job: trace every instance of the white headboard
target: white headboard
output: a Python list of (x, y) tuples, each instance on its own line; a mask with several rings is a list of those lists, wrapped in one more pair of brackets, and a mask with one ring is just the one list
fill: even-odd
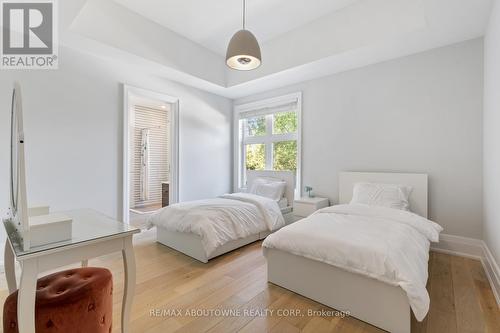
[(413, 188), (410, 197), (410, 210), (419, 215), (428, 218), (428, 174), (422, 174), (390, 173), (376, 173), (354, 172), (341, 172), (339, 175), (339, 203), (342, 204), (349, 203), (352, 198), (354, 184), (360, 182), (396, 184), (411, 186)]
[(247, 187), (251, 188), (250, 187), (254, 180), (259, 177), (275, 178), (286, 182), (287, 184), (285, 192), (285, 196), (287, 199), (289, 206), (293, 204), (294, 199), (295, 183), (295, 173), (288, 171), (281, 171), (259, 170), (260, 171), (254, 170), (247, 170)]

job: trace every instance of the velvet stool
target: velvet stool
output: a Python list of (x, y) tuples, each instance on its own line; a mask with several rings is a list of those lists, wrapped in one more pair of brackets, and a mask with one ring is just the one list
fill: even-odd
[[(36, 333), (110, 333), (112, 329), (112, 275), (109, 270), (102, 268), (87, 267), (67, 270), (48, 275), (39, 279), (37, 283), (35, 314), (35, 321)], [(18, 333), (17, 316), (17, 299), (18, 291), (8, 296), (5, 302), (3, 312), (3, 333)]]

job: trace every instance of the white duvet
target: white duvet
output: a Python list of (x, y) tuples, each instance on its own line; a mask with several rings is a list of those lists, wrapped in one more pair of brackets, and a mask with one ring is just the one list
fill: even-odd
[(277, 202), (273, 200), (260, 196), (247, 193), (225, 194), (218, 198), (186, 202), (165, 207), (154, 213), (148, 220), (149, 227), (160, 226), (172, 231), (188, 233), (193, 233), (201, 237), (203, 247), (208, 258), (218, 247), (229, 242), (268, 230), (273, 231), (286, 225)]
[(352, 204), (328, 207), (318, 211), (310, 217), (290, 225), (267, 237), (263, 244), (264, 248), (273, 248), (333, 265), (351, 272), (357, 273), (400, 287), (406, 292), (411, 307), (417, 320), (422, 321), (429, 309), (429, 296), (426, 289), (428, 274), (428, 263), (430, 242), (437, 242), (442, 228), (437, 224), (410, 212), (389, 208)]

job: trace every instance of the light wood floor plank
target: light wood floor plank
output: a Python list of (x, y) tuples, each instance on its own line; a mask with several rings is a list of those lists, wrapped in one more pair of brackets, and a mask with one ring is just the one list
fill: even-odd
[(302, 296), (294, 294), (294, 297), (289, 300), (288, 304), (283, 304), (281, 308), (287, 308), (296, 310), (300, 311), (301, 315), (288, 316), (283, 319), (287, 321), (293, 325), (301, 330), (303, 330), (308, 323), (312, 319), (308, 313), (310, 311), (314, 311), (323, 309), (328, 307)]
[[(269, 305), (267, 309), (273, 312), (268, 316), (256, 316), (239, 331), (242, 332), (252, 333), (259, 332), (268, 332), (273, 331), (274, 327), (282, 321), (283, 321), (283, 317), (282, 317), (277, 313), (279, 309), (283, 309), (290, 303), (293, 293), (288, 291), (283, 290), (283, 295), (274, 302)], [(281, 323), (277, 329), (279, 331), (286, 327), (294, 326), (291, 324)], [(275, 288), (279, 290), (279, 286)]]
[(451, 260), (452, 256), (443, 254), (437, 254), (433, 256), (430, 264), (432, 268), (432, 274), (431, 278), (432, 287), (430, 293), (431, 302), (427, 322), (427, 332), (432, 333), (453, 333), (457, 332), (455, 304), (453, 290), (453, 283), (451, 269)]
[[(298, 328), (289, 323), (288, 321), (284, 320), (280, 320), (277, 324), (272, 327), (268, 332), (275, 333), (298, 333), (302, 331)], [(262, 331), (253, 331), (256, 332), (264, 332)]]
[(467, 266), (471, 273), (474, 286), (474, 290), (480, 303), (482, 314), (481, 312), (481, 317), (484, 321), (486, 332), (500, 332), (500, 310), (489, 284), (488, 280), (483, 269), (482, 264), (478, 261), (469, 259), (465, 259)]
[(479, 300), (475, 291), (471, 272), (463, 267), (467, 267), (466, 259), (461, 257), (453, 256), (451, 260), (453, 291), (456, 313), (457, 331), (467, 333), (484, 332), (485, 328), (480, 305)]
[(331, 332), (333, 328), (331, 325), (331, 321), (320, 317), (315, 317), (310, 320), (309, 321), (302, 331), (302, 332), (307, 333), (327, 333)]

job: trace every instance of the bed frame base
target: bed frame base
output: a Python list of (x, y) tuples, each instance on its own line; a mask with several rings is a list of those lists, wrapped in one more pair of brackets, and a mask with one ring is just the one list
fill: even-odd
[[(229, 242), (218, 248), (211, 255), (207, 257), (201, 243), (201, 237), (195, 234), (170, 231), (160, 226), (157, 226), (157, 242), (183, 253), (200, 261), (206, 263), (211, 259), (246, 245), (265, 238), (273, 232), (269, 231), (263, 231), (257, 234), (250, 235), (250, 236)], [(290, 211), (283, 214), (285, 221), (285, 225), (295, 222), (298, 219)]]
[(256, 234), (229, 242), (218, 248), (208, 258), (206, 255), (202, 245), (201, 238), (196, 234), (171, 231), (161, 227), (157, 227), (157, 242), (183, 253), (200, 261), (206, 263), (211, 259), (266, 237), (270, 233), (264, 232), (265, 233)]
[(268, 281), (282, 287), (340, 311), (348, 311), (351, 316), (393, 333), (410, 333), (411, 325), (411, 316), (409, 303), (406, 294), (400, 287), (394, 286), (357, 274), (351, 273), (331, 265), (278, 250), (265, 248), (264, 252), (267, 259)]

